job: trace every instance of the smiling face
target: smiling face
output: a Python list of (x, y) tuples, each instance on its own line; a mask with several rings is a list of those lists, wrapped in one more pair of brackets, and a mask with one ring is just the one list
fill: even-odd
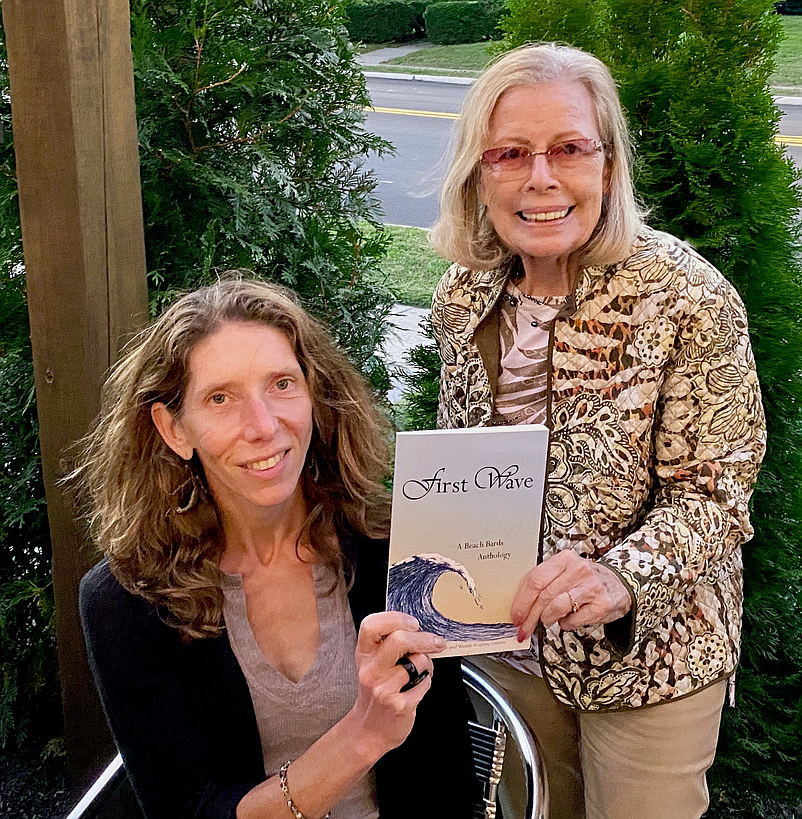
[(188, 460), (196, 451), (203, 466), (208, 487), (225, 521), (239, 521), (243, 524), (270, 516), (286, 514), (304, 503), (300, 480), (313, 430), (312, 401), (303, 372), (287, 337), (277, 329), (255, 321), (226, 323), (196, 345), (189, 357), (189, 381), (180, 416), (174, 418), (164, 404), (155, 404), (152, 409), (153, 420), (167, 445), (183, 459)]
[[(502, 242), (522, 259), (529, 289), (551, 290), (567, 283), (571, 273), (569, 256), (588, 242), (600, 218), (603, 194), (607, 184), (603, 152), (598, 152), (569, 167), (558, 167), (543, 155), (532, 157), (528, 172), (507, 176), (483, 165), (480, 182), (480, 199), (486, 207), (486, 215)], [(525, 148), (533, 152), (544, 152), (555, 143), (581, 138), (601, 141), (592, 98), (584, 85), (578, 82), (561, 81), (512, 88), (499, 97), (490, 120), (487, 149), (506, 147)]]

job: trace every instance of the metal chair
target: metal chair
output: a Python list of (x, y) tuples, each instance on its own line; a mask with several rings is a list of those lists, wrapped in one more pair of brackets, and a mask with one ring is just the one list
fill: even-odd
[(463, 677), (480, 722), (470, 722), (469, 727), (477, 776), (484, 786), (484, 798), (477, 806), (473, 819), (495, 819), (497, 814), (498, 792), (507, 743), (511, 741), (515, 743), (524, 768), (523, 772), (527, 790), (527, 805), (525, 817), (505, 817), (505, 819), (544, 819), (547, 803), (546, 780), (534, 737), (516, 710), (510, 705), (501, 689), (483, 672), (464, 659), (462, 665)]
[[(534, 738), (516, 710), (509, 704), (500, 688), (483, 672), (464, 659), (462, 663), (463, 677), (479, 721), (468, 724), (477, 776), (484, 786), (483, 798), (476, 808), (473, 819), (496, 819), (498, 791), (508, 741), (516, 743), (523, 765), (527, 791), (527, 809), (524, 817), (509, 817), (505, 819), (543, 819), (547, 800), (544, 774)], [(127, 778), (121, 757), (118, 753), (65, 819), (94, 819), (99, 816)]]
[(113, 759), (66, 817), (66, 819), (94, 819), (99, 816), (127, 778), (121, 756), (118, 752)]

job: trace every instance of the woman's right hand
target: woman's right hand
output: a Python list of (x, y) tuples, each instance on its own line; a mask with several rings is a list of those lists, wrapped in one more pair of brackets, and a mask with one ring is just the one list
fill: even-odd
[[(361, 744), (363, 752), (378, 759), (385, 753), (401, 744), (412, 729), (417, 706), (431, 685), (433, 665), (430, 655), (443, 651), (446, 644), (442, 637), (420, 630), (418, 622), (414, 617), (398, 612), (381, 612), (367, 616), (360, 626), (355, 655), (358, 678), (358, 692), (355, 704), (346, 719), (353, 720), (357, 731), (354, 738)], [(428, 670), (429, 677), (405, 692), (400, 691), (410, 680), (407, 670), (396, 662), (405, 655), (420, 673)]]
[[(416, 618), (397, 612), (382, 612), (366, 616), (359, 630), (355, 655), (358, 678), (358, 694), (353, 708), (292, 764), (286, 772), (293, 801), (306, 816), (322, 816), (343, 798), (385, 753), (402, 744), (413, 727), (417, 706), (430, 687), (433, 665), (429, 655), (442, 652), (446, 642), (438, 636), (420, 631)], [(287, 816), (287, 804), (276, 775), (251, 790), (237, 805), (237, 819), (262, 819)], [(406, 655), (419, 672), (428, 671), (430, 676), (402, 694), (401, 689), (411, 680), (407, 671), (396, 662)]]

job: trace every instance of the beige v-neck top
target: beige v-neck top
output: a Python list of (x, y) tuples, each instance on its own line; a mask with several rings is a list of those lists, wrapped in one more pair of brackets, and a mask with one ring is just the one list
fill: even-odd
[(499, 332), (501, 359), (492, 423), (498, 425), (544, 423), (546, 415), (549, 337), (551, 324), (565, 302), (564, 296), (546, 296), (537, 299), (525, 296), (513, 282), (509, 280), (500, 301)]
[[(241, 575), (227, 575), (224, 585), (224, 618), (233, 652), (245, 676), (253, 703), (262, 746), (265, 773), (269, 777), (275, 775), (286, 761), (296, 759), (348, 712), (355, 702), (357, 693), (357, 675), (354, 659), (356, 632), (343, 579), (339, 578), (334, 591), (327, 594), (334, 580), (333, 571), (319, 564), (313, 564), (313, 573), (320, 631), (318, 652), (311, 668), (298, 682), (294, 682), (270, 665), (259, 648), (247, 617), (246, 600)], [(379, 819), (374, 776), (372, 771), (340, 802), (331, 810), (331, 819)]]

